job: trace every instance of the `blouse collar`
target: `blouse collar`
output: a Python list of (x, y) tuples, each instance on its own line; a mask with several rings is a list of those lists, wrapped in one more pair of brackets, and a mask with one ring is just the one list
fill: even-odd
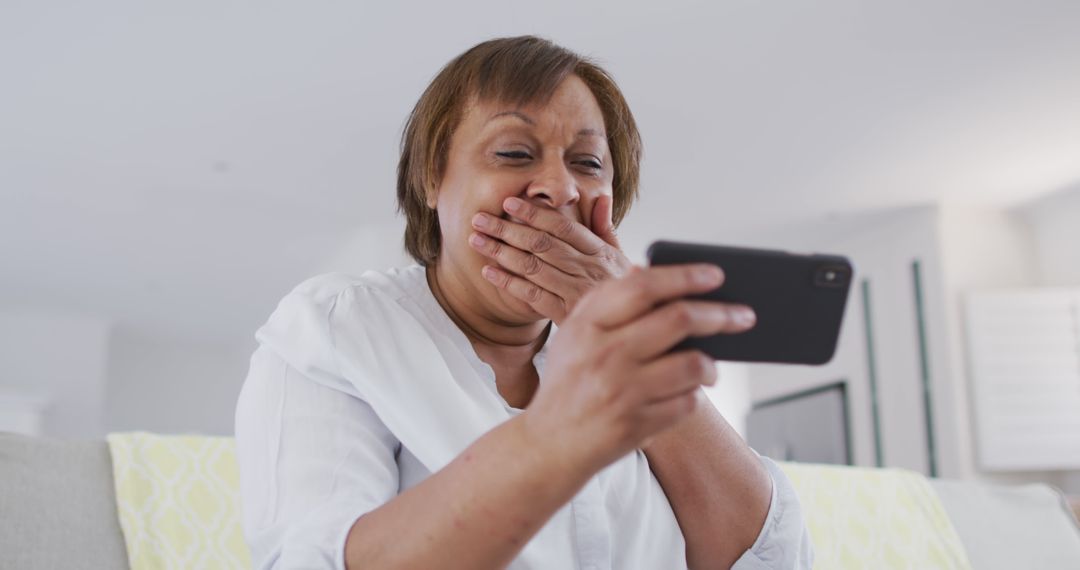
[[(491, 367), (480, 359), (467, 336), (448, 315), (433, 293), (427, 280), (425, 267), (419, 264), (413, 264), (399, 271), (400, 283), (403, 289), (416, 303), (433, 326), (441, 333), (451, 340), (454, 345), (466, 358), (479, 375), (487, 380), (491, 387), (497, 391), (494, 372)], [(557, 327), (552, 320), (549, 324), (550, 329), (544, 343), (532, 360), (539, 376), (543, 378), (544, 368), (549, 347), (557, 331)], [(516, 413), (522, 411), (507, 404), (508, 408)]]

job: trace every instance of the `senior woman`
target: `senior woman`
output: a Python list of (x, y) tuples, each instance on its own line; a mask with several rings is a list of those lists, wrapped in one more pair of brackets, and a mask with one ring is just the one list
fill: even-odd
[(236, 426), (245, 534), (257, 568), (577, 569), (780, 568), (810, 567), (812, 549), (792, 486), (774, 463), (750, 450), (701, 392), (716, 380), (715, 365), (701, 353), (669, 351), (685, 336), (740, 332), (754, 324), (748, 308), (682, 299), (720, 286), (723, 272), (712, 266), (631, 267), (613, 233), (637, 193), (640, 143), (634, 120), (618, 88), (602, 68), (538, 37), (517, 37), (482, 42), (447, 64), (420, 98), (404, 131), (397, 195), (407, 221), (405, 245), (417, 265), (355, 277), (333, 274), (311, 278), (287, 295), (263, 327), (237, 407)]

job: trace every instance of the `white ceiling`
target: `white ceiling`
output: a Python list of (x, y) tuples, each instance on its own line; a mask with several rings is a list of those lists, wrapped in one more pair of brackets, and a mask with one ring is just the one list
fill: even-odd
[(399, 259), (400, 228), (392, 203), (398, 137), (404, 118), (426, 83), (443, 63), (478, 40), (534, 32), (601, 60), (620, 81), (639, 120), (646, 144), (642, 200), (623, 228), (640, 243), (656, 237), (728, 237), (811, 216), (947, 200), (1017, 203), (1080, 181), (1080, 3), (1071, 1), (893, 2), (551, 2), (527, 5), (480, 1), (430, 2), (427, 6), (336, 2), (271, 3), (195, 0), (166, 3), (100, 1), (0, 3), (0, 308), (99, 315), (135, 329), (225, 340), (248, 338), (282, 294), (304, 277), (331, 267), (376, 266)]

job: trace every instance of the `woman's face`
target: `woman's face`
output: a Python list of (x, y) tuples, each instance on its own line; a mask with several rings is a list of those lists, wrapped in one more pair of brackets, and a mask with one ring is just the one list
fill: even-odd
[(495, 103), (476, 103), (468, 107), (451, 139), (445, 171), (436, 195), (429, 197), (429, 205), (437, 208), (442, 236), (439, 264), (464, 279), (469, 288), (480, 294), (478, 300), (497, 317), (508, 323), (522, 324), (543, 318), (525, 303), (490, 284), (481, 275), (482, 266), (493, 262), (474, 250), (468, 242), (474, 215), (481, 212), (513, 220), (503, 209), (504, 199), (517, 197), (542, 207), (551, 209), (591, 229), (593, 208), (599, 196), (612, 193), (613, 171), (602, 112), (591, 91), (579, 77), (571, 75), (561, 83), (548, 102), (520, 107)]

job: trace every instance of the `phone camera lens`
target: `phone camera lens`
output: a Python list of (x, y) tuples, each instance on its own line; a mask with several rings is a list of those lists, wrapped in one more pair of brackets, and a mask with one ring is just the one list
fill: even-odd
[(848, 278), (849, 270), (844, 267), (832, 264), (817, 268), (814, 274), (814, 281), (818, 286), (827, 287), (844, 287)]

